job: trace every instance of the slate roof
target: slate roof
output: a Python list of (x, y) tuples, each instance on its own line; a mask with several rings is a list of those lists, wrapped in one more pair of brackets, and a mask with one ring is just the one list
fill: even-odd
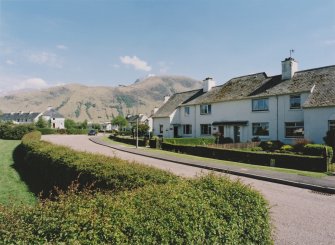
[(43, 116), (49, 116), (51, 118), (64, 118), (64, 116), (59, 113), (56, 109), (50, 109), (43, 113)]
[(188, 105), (203, 104), (244, 99), (249, 99), (259, 97), (265, 97), (277, 95), (291, 94), (309, 92), (309, 96), (303, 105), (304, 108), (330, 106), (335, 106), (335, 65), (296, 72), (292, 79), (285, 80), (281, 80), (281, 75), (268, 77), (265, 73), (260, 73), (234, 78), (222, 85), (212, 88), (209, 92), (205, 93), (190, 101), (183, 104)]
[(5, 113), (0, 116), (0, 120), (5, 121), (16, 121), (25, 122), (27, 119), (28, 123), (30, 121), (32, 121), (40, 115), (42, 113), (32, 112), (30, 113)]
[(190, 101), (192, 101), (199, 96), (203, 94), (202, 88), (197, 90), (195, 90), (178, 93), (173, 94), (167, 102), (160, 107), (156, 113), (152, 116), (153, 118), (162, 117), (166, 117), (170, 116), (177, 107)]

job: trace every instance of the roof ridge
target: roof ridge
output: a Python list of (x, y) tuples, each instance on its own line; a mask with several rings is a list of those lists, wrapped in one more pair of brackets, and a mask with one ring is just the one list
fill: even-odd
[(335, 69), (335, 65), (331, 65), (322, 67), (308, 69), (304, 70), (298, 71), (295, 73), (300, 73), (304, 72), (317, 70), (329, 68), (334, 67)]

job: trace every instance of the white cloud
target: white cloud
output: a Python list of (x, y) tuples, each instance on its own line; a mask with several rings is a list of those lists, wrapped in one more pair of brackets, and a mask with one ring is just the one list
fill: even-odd
[(11, 60), (7, 60), (4, 62), (8, 65), (14, 65), (15, 63)]
[(47, 65), (51, 67), (60, 68), (62, 68), (62, 63), (58, 56), (56, 54), (48, 52), (41, 52), (37, 53), (32, 53), (28, 54), (28, 60), (33, 63), (43, 65)]
[(121, 56), (120, 59), (123, 64), (132, 65), (136, 70), (151, 71), (152, 67), (148, 65), (147, 62), (140, 59), (136, 56), (131, 57), (129, 56)]
[(40, 89), (45, 88), (49, 86), (46, 81), (40, 78), (31, 78), (27, 79), (15, 86), (14, 85), (14, 89)]
[(58, 44), (60, 45), (56, 45), (56, 48), (62, 50), (67, 50), (68, 48), (68, 47), (62, 44)]

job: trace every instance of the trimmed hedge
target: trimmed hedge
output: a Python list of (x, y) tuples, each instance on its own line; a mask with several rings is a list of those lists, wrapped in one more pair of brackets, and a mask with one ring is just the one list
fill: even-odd
[(326, 172), (327, 170), (329, 160), (326, 158), (318, 156), (309, 156), (286, 154), (273, 153), (257, 152), (234, 150), (223, 149), (213, 148), (198, 146), (176, 145), (170, 144), (163, 142), (162, 145), (162, 149), (165, 150), (189, 154), (198, 156), (239, 162), (258, 165), (269, 166), (272, 162), (277, 167), (293, 169), (311, 171), (322, 172)]
[[(132, 145), (136, 146), (136, 139), (120, 137), (111, 135), (110, 134), (109, 138), (115, 141), (123, 143)], [(138, 146), (140, 146), (145, 147), (147, 143), (148, 142), (142, 139), (138, 139)]]
[(25, 124), (19, 125), (3, 123), (0, 123), (0, 139), (17, 140), (21, 140), (24, 135), (35, 130), (35, 126), (32, 124)]
[(42, 135), (46, 135), (55, 134), (57, 133), (57, 130), (52, 128), (37, 128), (36, 130), (40, 131), (42, 134)]
[(273, 244), (271, 233), (268, 204), (259, 193), (236, 181), (232, 181), (224, 177), (208, 176), (193, 180), (188, 180), (156, 186), (152, 185), (133, 191), (122, 192), (117, 195), (84, 192), (79, 195), (72, 193), (60, 195), (57, 203), (47, 200), (32, 208), (0, 209), (0, 240), (7, 244), (15, 244), (19, 243), (30, 244), (58, 243), (75, 244)]
[(113, 158), (101, 155), (75, 151), (66, 147), (56, 145), (43, 141), (39, 141), (41, 134), (40, 132), (34, 132), (24, 136), (20, 147), (15, 153), (14, 157), (30, 185), (34, 188), (36, 192), (42, 191), (46, 194), (56, 186), (65, 190), (72, 182), (77, 179), (81, 186), (94, 184), (96, 188), (112, 190), (117, 191), (142, 187), (148, 184), (162, 184), (177, 181), (178, 177), (166, 171), (160, 170), (156, 168), (126, 161), (115, 157)]

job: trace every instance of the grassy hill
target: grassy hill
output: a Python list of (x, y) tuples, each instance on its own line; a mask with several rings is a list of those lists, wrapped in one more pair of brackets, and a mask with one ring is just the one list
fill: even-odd
[(78, 84), (71, 84), (49, 88), (42, 90), (13, 94), (0, 97), (0, 110), (4, 112), (31, 111), (37, 112), (46, 110), (47, 106), (52, 106), (67, 118), (70, 118), (76, 121), (82, 121), (86, 119), (89, 121), (98, 122), (110, 121), (112, 117), (121, 114), (136, 113), (137, 109), (139, 113), (150, 114), (154, 107), (162, 104), (165, 95), (171, 95), (174, 93), (199, 88), (201, 87), (202, 82), (190, 78), (178, 76), (154, 76), (142, 80), (138, 80), (132, 84), (127, 86), (111, 87), (105, 87), (99, 86), (95, 87), (91, 87)]

